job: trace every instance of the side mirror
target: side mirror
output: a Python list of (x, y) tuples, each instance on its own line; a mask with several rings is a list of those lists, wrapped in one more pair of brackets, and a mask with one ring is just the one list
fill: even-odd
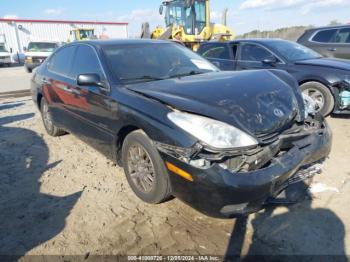
[(106, 88), (106, 86), (101, 80), (100, 76), (97, 74), (80, 74), (82, 75), (78, 75), (77, 82), (78, 85), (83, 86), (95, 86), (99, 87)]
[(273, 57), (266, 58), (261, 62), (264, 64), (270, 65), (271, 66), (275, 65), (278, 61), (278, 60), (277, 58), (273, 56)]
[(160, 5), (159, 10), (159, 14), (162, 15), (163, 13), (163, 5)]

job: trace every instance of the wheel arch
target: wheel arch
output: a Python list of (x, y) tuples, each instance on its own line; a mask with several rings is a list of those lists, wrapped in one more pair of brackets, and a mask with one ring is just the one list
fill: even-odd
[(41, 103), (43, 96), (41, 93), (38, 93), (37, 96), (37, 106), (39, 109), (39, 111), (41, 107)]
[(115, 144), (116, 150), (115, 149), (116, 154), (116, 160), (118, 165), (121, 166), (122, 166), (122, 160), (121, 158), (122, 148), (125, 138), (131, 133), (137, 130), (141, 130), (145, 132), (143, 129), (136, 125), (130, 124), (123, 126), (118, 132), (117, 131)]

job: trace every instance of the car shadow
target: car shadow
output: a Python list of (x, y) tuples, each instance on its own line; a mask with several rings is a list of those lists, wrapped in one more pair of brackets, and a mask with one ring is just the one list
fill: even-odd
[[(62, 197), (47, 194), (40, 192), (41, 182), (42, 176), (44, 172), (51, 169), (60, 164), (60, 161), (49, 163), (49, 149), (42, 137), (30, 130), (17, 127), (6, 127), (0, 125), (0, 222), (0, 256), (1, 261), (15, 261), (22, 256), (35, 247), (51, 239), (61, 232), (65, 226), (65, 221), (74, 206), (81, 195), (81, 192)], [(25, 119), (33, 114), (26, 114), (17, 116), (0, 118), (0, 123), (2, 124)]]
[(0, 105), (0, 111), (3, 110), (11, 109), (17, 107), (24, 105), (24, 103), (10, 103), (8, 104), (4, 104)]
[(34, 117), (35, 114), (33, 113), (28, 113), (26, 114), (16, 115), (12, 116), (8, 116), (0, 118), (0, 126), (10, 123), (18, 121), (20, 121), (28, 119)]
[[(286, 212), (277, 211), (275, 206), (268, 207), (262, 212), (256, 213), (248, 226), (248, 217), (241, 217), (236, 220), (227, 249), (225, 259), (227, 261), (295, 261), (348, 261), (345, 250), (345, 245), (344, 241), (345, 233), (345, 229), (344, 225), (338, 216), (330, 210), (325, 208), (312, 208), (312, 199), (307, 199), (297, 204), (286, 206)], [(252, 232), (248, 229), (251, 224)]]

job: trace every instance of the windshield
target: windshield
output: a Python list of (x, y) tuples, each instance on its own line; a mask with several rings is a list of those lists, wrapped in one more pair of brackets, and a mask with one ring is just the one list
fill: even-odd
[(94, 32), (94, 30), (81, 30), (77, 32), (80, 32), (80, 38), (83, 39), (91, 38), (93, 36)]
[(0, 52), (8, 52), (4, 45), (0, 45)]
[(153, 44), (149, 43), (143, 44), (122, 45), (108, 46), (102, 47), (107, 58), (111, 70), (118, 79), (124, 83), (128, 83), (160, 80), (184, 76), (219, 71), (216, 67), (198, 55), (186, 48), (174, 43), (165, 43)]
[(33, 52), (52, 52), (57, 48), (57, 44), (55, 43), (37, 42), (30, 42), (28, 46), (28, 51)]
[(317, 59), (322, 57), (320, 54), (312, 50), (297, 43), (292, 42), (288, 41), (273, 41), (275, 42), (268, 43), (269, 47), (273, 50), (274, 49), (276, 50), (289, 61), (296, 61), (312, 59)]
[(200, 34), (204, 28), (206, 24), (206, 10), (205, 1), (201, 0), (195, 1), (193, 5), (185, 8), (185, 1), (176, 0), (167, 4), (166, 9), (166, 17), (165, 15), (166, 26), (168, 27), (174, 24), (183, 26), (186, 34), (192, 35), (196, 34)]

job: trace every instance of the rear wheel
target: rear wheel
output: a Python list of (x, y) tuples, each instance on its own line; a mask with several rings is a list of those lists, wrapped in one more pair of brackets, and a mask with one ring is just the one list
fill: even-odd
[(41, 114), (44, 126), (47, 132), (50, 136), (55, 136), (53, 137), (59, 136), (65, 134), (65, 131), (55, 126), (53, 122), (51, 117), (51, 113), (45, 98), (42, 98), (41, 101)]
[(334, 98), (330, 90), (324, 85), (318, 82), (309, 82), (302, 84), (300, 87), (303, 93), (309, 96), (313, 99), (316, 104), (316, 111), (321, 113), (323, 116), (327, 116), (333, 111), (334, 105)]
[(170, 197), (170, 181), (164, 164), (158, 152), (154, 147), (151, 141), (145, 133), (140, 130), (138, 130), (129, 134), (125, 139), (123, 144), (122, 153), (123, 166), (129, 185), (137, 196), (142, 200), (149, 203), (161, 203)]

